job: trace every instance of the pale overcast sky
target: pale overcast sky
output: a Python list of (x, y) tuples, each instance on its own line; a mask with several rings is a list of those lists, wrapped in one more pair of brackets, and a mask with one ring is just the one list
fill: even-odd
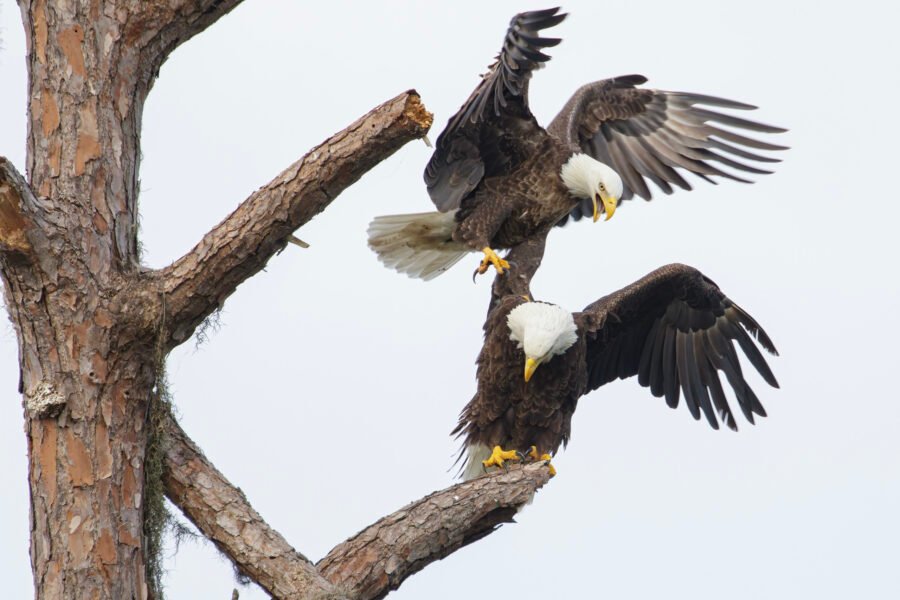
[[(653, 87), (707, 93), (758, 104), (751, 117), (792, 129), (777, 140), (792, 146), (775, 173), (750, 186), (729, 182), (624, 205), (609, 223), (582, 223), (553, 234), (534, 295), (575, 310), (667, 262), (683, 262), (700, 268), (763, 324), (782, 353), (770, 361), (783, 389), (752, 381), (770, 416), (736, 434), (693, 421), (684, 406), (672, 411), (632, 380), (606, 386), (582, 400), (573, 422), (573, 443), (555, 461), (559, 474), (513, 524), (415, 575), (391, 598), (731, 598), (900, 598), (900, 396), (896, 381), (900, 300), (897, 190), (887, 182), (897, 169), (895, 106), (900, 95), (896, 2), (727, 2), (590, 0), (565, 3), (570, 18), (553, 31), (565, 39), (532, 82), (532, 109), (545, 125), (580, 84), (610, 76), (642, 72)], [(199, 350), (189, 342), (169, 358), (169, 377), (183, 426), (209, 457), (296, 548), (314, 560), (379, 517), (452, 482), (451, 463), (458, 444), (447, 435), (475, 388), (474, 367), (491, 280), (470, 281), (475, 255), (435, 281), (422, 284), (383, 268), (365, 245), (365, 226), (377, 214), (431, 210), (420, 175), (431, 151), (415, 141), (367, 175), (297, 235), (312, 245), (308, 251), (290, 247), (227, 300), (219, 329)], [(179, 256), (246, 197), (313, 146), (386, 99), (414, 86), (435, 116), (434, 139), (499, 49), (508, 20), (517, 11), (542, 7), (530, 2), (270, 2), (248, 2), (175, 52), (163, 68), (146, 105), (141, 183), (142, 240), (147, 265), (160, 268)], [(0, 468), (0, 550), (4, 598), (32, 595), (28, 550), (28, 487), (13, 328), (5, 322), (0, 331)], [(12, 0), (0, 0), (0, 152), (24, 170), (25, 108), (24, 42), (18, 8)], [(235, 585), (229, 564), (208, 544), (187, 544), (166, 560), (168, 597), (225, 599)], [(264, 598), (262, 591), (250, 585), (241, 598)]]

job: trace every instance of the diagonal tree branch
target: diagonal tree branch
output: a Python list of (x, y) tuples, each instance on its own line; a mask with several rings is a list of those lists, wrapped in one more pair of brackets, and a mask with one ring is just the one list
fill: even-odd
[(320, 573), (341, 589), (348, 590), (354, 599), (363, 600), (377, 599), (398, 588), (404, 580), (430, 564), (491, 533), (504, 523), (514, 522), (514, 515), (532, 500), (535, 494), (550, 478), (549, 468), (543, 462), (513, 467), (507, 472), (499, 470), (489, 475), (455, 485), (414, 502), (383, 518), (333, 549), (317, 565)]
[(233, 486), (208, 460), (173, 419), (169, 416), (165, 424), (166, 494), (174, 504), (246, 574), (276, 598), (350, 598), (361, 600), (380, 598), (398, 587), (408, 577), (433, 562), (495, 531), (498, 525), (512, 521), (517, 511), (531, 501), (536, 491), (549, 480), (549, 470), (542, 462), (501, 471), (436, 492), (385, 517), (336, 547), (316, 567), (289, 545), (280, 534), (270, 528), (249, 504), (241, 491)]
[(165, 299), (166, 339), (162, 341), (166, 349), (171, 349), (187, 339), (203, 319), (219, 308), (240, 283), (263, 268), (272, 255), (284, 248), (292, 232), (323, 210), (347, 187), (406, 143), (427, 134), (433, 116), (424, 109), (417, 92), (410, 90), (386, 102), (312, 150), (269, 183), (255, 192), (221, 223), (212, 230), (187, 254), (156, 275), (162, 281), (151, 281), (151, 293), (163, 292)]
[(340, 598), (333, 585), (321, 576), (314, 565), (268, 525), (249, 503), (241, 490), (232, 485), (206, 458), (170, 415), (165, 423), (165, 454), (166, 466), (164, 480), (167, 496), (237, 567), (276, 599), (318, 597)]

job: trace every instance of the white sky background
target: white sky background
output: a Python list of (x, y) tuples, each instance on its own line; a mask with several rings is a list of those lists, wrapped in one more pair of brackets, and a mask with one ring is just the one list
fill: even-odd
[[(776, 172), (751, 187), (727, 181), (716, 187), (697, 181), (696, 191), (625, 204), (610, 223), (579, 224), (553, 234), (534, 295), (576, 310), (667, 262), (684, 262), (700, 268), (763, 324), (783, 355), (770, 361), (783, 389), (752, 381), (770, 416), (736, 434), (693, 421), (685, 407), (672, 411), (633, 380), (611, 384), (580, 401), (570, 447), (554, 461), (560, 473), (512, 525), (428, 568), (405, 582), (395, 598), (603, 597), (608, 598), (900, 598), (900, 398), (895, 381), (898, 355), (897, 190), (889, 181), (897, 171), (898, 9), (887, 2), (634, 2), (568, 1), (569, 19), (552, 32), (565, 38), (531, 85), (532, 110), (546, 125), (579, 84), (635, 71), (648, 76), (652, 87), (708, 93), (761, 105), (750, 117), (792, 129), (776, 140), (793, 146)], [(189, 342), (169, 358), (169, 376), (183, 427), (271, 524), (312, 560), (383, 515), (453, 481), (449, 467), (458, 444), (447, 435), (475, 388), (474, 367), (491, 280), (469, 281), (477, 255), (427, 285), (384, 269), (365, 245), (366, 224), (377, 214), (430, 210), (421, 174), (431, 150), (414, 141), (365, 177), (298, 233), (312, 248), (289, 248), (227, 300), (219, 330), (199, 349)], [(165, 65), (145, 107), (141, 211), (146, 265), (159, 268), (180, 256), (245, 198), (312, 147), (396, 93), (415, 86), (435, 116), (434, 140), (498, 50), (509, 18), (534, 2), (248, 2), (178, 50)], [(30, 597), (26, 449), (12, 325), (0, 329), (0, 468), (6, 488), (0, 496), (0, 553), (5, 598)], [(25, 108), (24, 36), (15, 2), (0, 0), (0, 152), (24, 170)], [(227, 598), (235, 585), (229, 565), (209, 544), (188, 544), (166, 561), (169, 598)], [(253, 585), (240, 591), (242, 599), (266, 597)]]

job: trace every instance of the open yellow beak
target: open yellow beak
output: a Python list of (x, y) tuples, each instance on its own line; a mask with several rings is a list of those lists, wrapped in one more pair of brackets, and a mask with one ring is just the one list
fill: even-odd
[(531, 358), (527, 358), (525, 363), (524, 378), (527, 383), (531, 378), (537, 367), (539, 363), (535, 360)]
[(599, 194), (595, 194), (592, 200), (593, 206), (593, 222), (597, 222), (599, 219), (599, 210), (598, 196), (600, 196), (600, 203), (601, 201), (606, 215), (605, 221), (608, 221), (613, 215), (617, 206), (617, 202), (614, 198), (607, 196), (604, 197)]

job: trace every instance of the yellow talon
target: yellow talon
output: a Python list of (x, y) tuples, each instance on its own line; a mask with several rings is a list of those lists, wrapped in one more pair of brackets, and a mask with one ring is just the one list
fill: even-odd
[(531, 460), (536, 461), (546, 461), (549, 468), (551, 478), (556, 475), (556, 469), (550, 462), (552, 458), (550, 454), (546, 453), (540, 454), (534, 444), (527, 455)]
[(485, 255), (477, 271), (478, 274), (482, 274), (486, 272), (491, 264), (493, 265), (499, 275), (503, 275), (504, 271), (510, 268), (510, 264), (505, 260), (499, 257), (493, 249), (486, 245), (482, 250)]
[(483, 465), (485, 469), (492, 466), (503, 467), (506, 460), (515, 461), (520, 460), (519, 454), (514, 450), (505, 451), (498, 445), (493, 448), (491, 456), (486, 460), (483, 461)]

